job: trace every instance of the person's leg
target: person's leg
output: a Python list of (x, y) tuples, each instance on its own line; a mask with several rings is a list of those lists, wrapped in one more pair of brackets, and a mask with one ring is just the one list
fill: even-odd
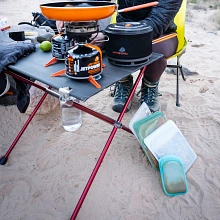
[(160, 107), (159, 108), (158, 95), (158, 88), (159, 80), (167, 65), (167, 58), (175, 54), (178, 43), (178, 41), (176, 37), (156, 44), (153, 44), (153, 49), (152, 47), (153, 52), (159, 53), (164, 55), (164, 57), (147, 66), (142, 82), (141, 91), (141, 100), (140, 98), (141, 103), (144, 102), (146, 103), (152, 112), (158, 111)]
[(159, 80), (167, 65), (167, 58), (175, 54), (178, 43), (178, 41), (176, 37), (175, 37), (168, 40), (158, 43), (152, 45), (152, 51), (156, 53), (159, 53), (164, 55), (164, 57), (147, 66), (144, 76), (144, 78), (151, 82), (155, 82)]

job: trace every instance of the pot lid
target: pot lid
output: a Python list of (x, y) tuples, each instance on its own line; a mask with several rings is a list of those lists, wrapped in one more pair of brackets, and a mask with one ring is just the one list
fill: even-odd
[(153, 31), (152, 27), (146, 24), (147, 23), (139, 22), (119, 22), (117, 23), (108, 25), (105, 30), (106, 33), (115, 34), (130, 35), (134, 35), (148, 33)]

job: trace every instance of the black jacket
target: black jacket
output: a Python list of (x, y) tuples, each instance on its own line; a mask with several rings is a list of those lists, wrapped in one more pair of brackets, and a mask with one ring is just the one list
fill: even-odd
[[(152, 26), (153, 30), (153, 38), (156, 38), (165, 33), (174, 32), (175, 32), (176, 28), (175, 24), (174, 24), (173, 20), (180, 7), (182, 3), (182, 0), (156, 0), (160, 3), (157, 6), (149, 8), (132, 11), (130, 12), (118, 13), (117, 18), (117, 22), (136, 21), (142, 21), (146, 23), (151, 26)], [(118, 0), (119, 9), (123, 9), (129, 7), (146, 3), (153, 2), (153, 0)]]

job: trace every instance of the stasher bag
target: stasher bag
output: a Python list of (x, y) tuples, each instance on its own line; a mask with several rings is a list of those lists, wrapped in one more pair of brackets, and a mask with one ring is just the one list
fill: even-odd
[(154, 169), (158, 170), (159, 168), (158, 161), (156, 157), (152, 154), (147, 145), (145, 145), (144, 140), (145, 138), (166, 122), (166, 119), (162, 112), (158, 111), (156, 112), (155, 112), (134, 123), (133, 127), (138, 138), (138, 140), (144, 152), (151, 164)]

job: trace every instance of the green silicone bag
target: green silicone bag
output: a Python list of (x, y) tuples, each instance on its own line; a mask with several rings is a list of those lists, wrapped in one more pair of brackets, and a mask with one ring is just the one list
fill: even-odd
[(184, 166), (182, 161), (181, 158), (173, 155), (168, 155), (161, 157), (159, 160), (159, 166), (162, 184), (164, 192), (169, 196), (174, 196), (178, 195), (185, 194), (188, 192), (188, 185), (185, 172), (184, 170)]
[(145, 138), (153, 132), (159, 127), (166, 122), (166, 119), (162, 112), (158, 111), (134, 123), (133, 128), (134, 126), (134, 130), (138, 138), (140, 144), (144, 152), (151, 164), (153, 168), (157, 170), (159, 169), (159, 165), (157, 160), (145, 144), (144, 141)]

